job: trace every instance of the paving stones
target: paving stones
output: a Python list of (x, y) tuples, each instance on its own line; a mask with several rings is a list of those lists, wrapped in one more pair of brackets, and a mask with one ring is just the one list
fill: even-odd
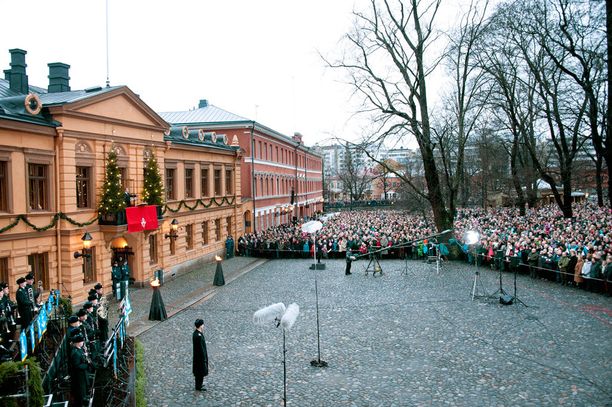
[[(280, 328), (255, 326), (252, 322), (253, 311), (276, 302), (297, 303), (301, 312), (294, 327), (286, 336), (287, 346), (288, 406), (393, 406), (438, 405), (460, 406), (521, 405), (553, 406), (562, 405), (603, 405), (612, 402), (610, 390), (612, 342), (611, 299), (598, 295), (519, 275), (517, 281), (518, 295), (529, 307), (500, 305), (496, 299), (471, 301), (474, 268), (460, 262), (445, 264), (438, 275), (435, 267), (418, 261), (408, 261), (408, 275), (402, 275), (406, 264), (398, 260), (385, 260), (381, 262), (385, 274), (375, 277), (364, 273), (366, 262), (355, 262), (352, 276), (344, 276), (344, 260), (327, 260), (327, 270), (318, 271), (321, 359), (330, 363), (328, 368), (312, 368), (309, 362), (317, 357), (316, 311), (313, 270), (308, 270), (310, 260), (274, 260), (256, 268), (215, 291), (211, 298), (196, 303), (163, 322), (155, 324), (137, 338), (145, 345), (148, 404), (154, 406), (280, 406), (283, 396), (282, 335)], [(194, 393), (191, 369), (193, 320), (203, 317), (210, 362), (210, 375), (204, 380), (208, 392)], [(179, 302), (195, 290), (196, 277), (191, 276), (163, 286), (164, 302)], [(498, 273), (481, 269), (483, 284), (490, 293), (498, 289)], [(238, 258), (239, 266), (232, 266), (234, 259), (224, 262), (224, 270), (241, 269), (248, 260)], [(504, 273), (504, 288), (510, 292), (512, 274)]]

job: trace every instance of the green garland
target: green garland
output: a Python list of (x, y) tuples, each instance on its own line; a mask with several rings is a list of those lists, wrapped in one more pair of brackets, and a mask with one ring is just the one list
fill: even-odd
[(165, 214), (167, 210), (173, 213), (176, 213), (180, 211), (182, 207), (185, 207), (191, 211), (195, 210), (199, 205), (205, 208), (209, 208), (214, 202), (218, 206), (222, 206), (224, 202), (229, 205), (233, 205), (237, 197), (233, 196), (230, 201), (227, 197), (223, 197), (220, 202), (214, 197), (210, 198), (209, 204), (205, 204), (202, 199), (197, 199), (193, 205), (194, 206), (190, 206), (183, 200), (180, 201), (178, 207), (174, 209), (169, 207), (167, 204), (164, 207), (162, 214)]
[[(0, 228), (0, 234), (1, 234), (15, 227), (22, 221), (31, 228), (38, 232), (46, 231), (56, 226), (59, 219), (64, 220), (77, 227), (83, 227), (91, 225), (99, 220), (99, 215), (97, 215), (89, 221), (82, 223), (76, 221), (62, 212), (54, 214), (50, 223), (45, 226), (39, 227), (29, 221), (27, 214), (20, 214), (16, 216), (14, 221), (2, 228)], [(205, 208), (211, 207), (213, 203), (221, 207), (225, 202), (229, 205), (233, 205), (237, 197), (233, 196), (230, 199), (224, 197), (219, 201), (214, 197), (210, 198), (209, 204), (205, 204), (202, 199), (197, 199), (191, 207), (183, 200), (180, 201), (178, 207), (174, 209), (169, 207), (166, 203), (162, 212), (163, 215), (168, 211), (175, 213), (179, 212), (183, 206), (191, 211), (195, 210), (199, 205)]]
[(47, 226), (39, 227), (30, 222), (26, 214), (20, 214), (16, 216), (15, 220), (6, 226), (0, 229), (0, 234), (5, 232), (15, 227), (21, 221), (36, 231), (39, 232), (45, 231), (52, 228), (56, 226), (58, 220), (61, 219), (65, 220), (75, 226), (81, 227), (88, 226), (98, 221), (99, 217), (96, 215), (92, 220), (82, 223), (76, 221), (60, 211), (53, 216), (51, 221)]

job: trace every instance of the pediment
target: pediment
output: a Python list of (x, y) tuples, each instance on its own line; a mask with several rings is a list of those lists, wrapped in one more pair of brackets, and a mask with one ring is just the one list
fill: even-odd
[(147, 112), (148, 108), (143, 108), (143, 102), (139, 103), (127, 95), (122, 93), (98, 100), (92, 98), (91, 103), (85, 105), (77, 106), (73, 109), (69, 109), (75, 112), (82, 113), (90, 115), (145, 125), (156, 126), (160, 125), (159, 121), (153, 116)]

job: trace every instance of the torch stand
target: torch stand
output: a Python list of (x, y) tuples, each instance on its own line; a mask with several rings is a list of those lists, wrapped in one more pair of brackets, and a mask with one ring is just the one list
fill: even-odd
[(221, 261), (217, 261), (216, 271), (215, 274), (213, 284), (216, 286), (222, 286), (225, 284), (222, 266)]
[(149, 316), (149, 320), (153, 320), (162, 321), (167, 319), (167, 315), (164, 303), (158, 286), (153, 286), (153, 293)]

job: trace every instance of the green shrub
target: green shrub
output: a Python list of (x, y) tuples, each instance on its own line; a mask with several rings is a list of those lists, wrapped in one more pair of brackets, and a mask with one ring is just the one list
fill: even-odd
[(146, 390), (146, 376), (144, 364), (144, 347), (140, 341), (136, 340), (135, 339), (136, 374), (135, 386), (136, 406), (139, 407), (146, 407), (147, 403), (145, 394)]
[[(0, 364), (0, 388), (7, 389), (12, 385), (11, 380), (16, 374), (23, 374), (22, 371), (24, 366), (28, 366), (28, 387), (30, 394), (30, 404), (38, 406), (43, 405), (43, 394), (41, 370), (35, 358), (29, 358), (22, 362), (14, 362), (10, 361)], [(2, 401), (2, 405), (8, 407), (17, 406), (17, 399), (6, 399)]]

